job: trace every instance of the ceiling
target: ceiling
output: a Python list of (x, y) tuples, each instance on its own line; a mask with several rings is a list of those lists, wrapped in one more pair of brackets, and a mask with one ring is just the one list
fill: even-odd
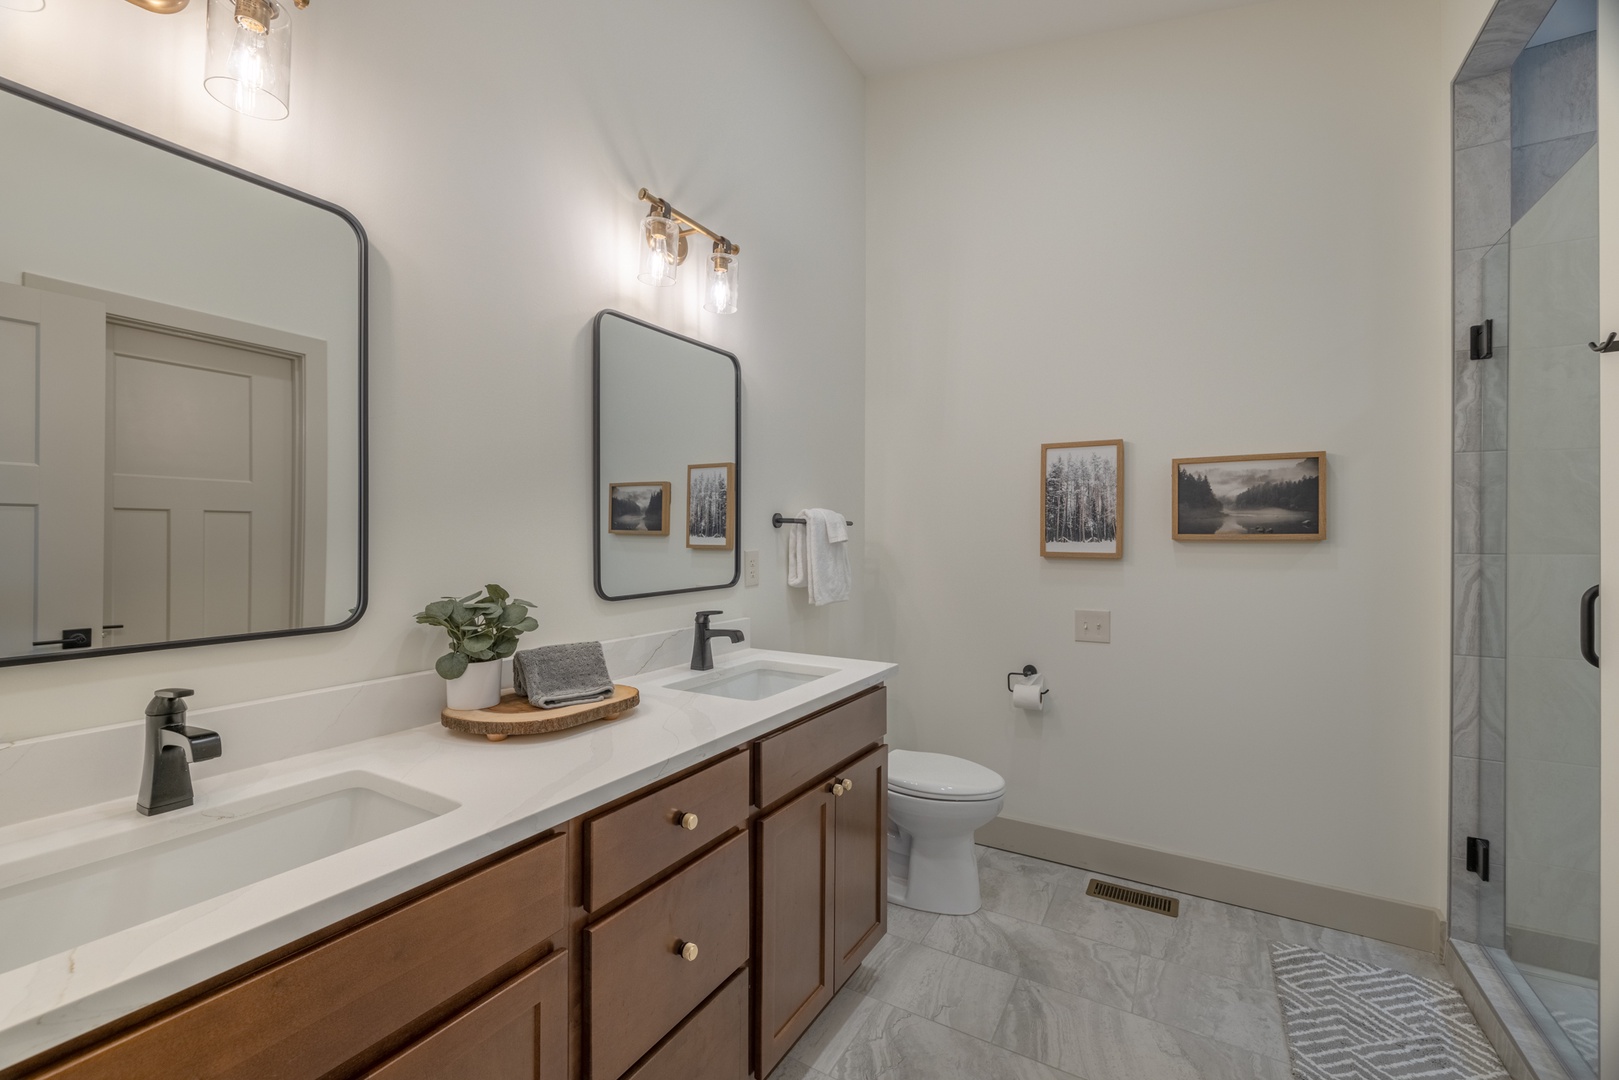
[(1250, 3), (1254, 0), (808, 0), (842, 46), (868, 76), (883, 75), (925, 65), (1138, 24), (1155, 22)]

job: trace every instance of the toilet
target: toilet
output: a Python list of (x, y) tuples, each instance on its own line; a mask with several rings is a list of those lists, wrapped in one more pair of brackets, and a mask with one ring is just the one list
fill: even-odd
[(889, 850), (888, 900), (911, 909), (949, 915), (970, 915), (980, 908), (980, 891), (974, 839), (975, 830), (995, 819), (1004, 804), (1005, 781), (998, 773), (973, 762), (947, 755), (891, 749), (888, 760)]

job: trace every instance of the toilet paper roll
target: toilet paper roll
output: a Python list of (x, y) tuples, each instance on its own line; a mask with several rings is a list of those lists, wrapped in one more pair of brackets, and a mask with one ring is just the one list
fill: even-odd
[(1037, 676), (1031, 679), (1013, 685), (1012, 698), (1015, 708), (1031, 712), (1042, 712), (1044, 704), (1042, 693), (1045, 688), (1044, 676)]

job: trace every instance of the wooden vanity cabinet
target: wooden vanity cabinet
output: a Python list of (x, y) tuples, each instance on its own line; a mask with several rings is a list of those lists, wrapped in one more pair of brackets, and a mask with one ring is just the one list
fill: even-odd
[[(757, 877), (755, 991), (755, 1073), (767, 1077), (887, 931), (886, 746), (870, 747), (867, 740), (880, 740), (886, 728), (886, 692), (880, 688), (804, 722), (803, 732), (791, 728), (759, 743), (761, 764), (772, 762), (802, 778), (804, 758), (843, 762), (815, 779), (805, 790), (759, 816), (754, 831)], [(801, 754), (780, 753), (765, 744), (782, 737)], [(779, 790), (768, 773), (761, 769), (761, 791)]]
[(886, 690), (880, 686), (593, 810), (538, 840), (528, 841), (35, 1059), (0, 1071), (0, 1080), (596, 1080), (743, 1080), (767, 1077), (886, 930)]

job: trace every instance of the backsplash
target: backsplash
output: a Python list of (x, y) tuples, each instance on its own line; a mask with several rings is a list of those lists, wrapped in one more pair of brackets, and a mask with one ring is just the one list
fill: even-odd
[[(191, 708), (190, 723), (219, 732), (225, 751), (219, 760), (192, 765), (193, 778), (200, 780), (437, 722), (445, 700), (442, 681), (432, 670), (225, 706)], [(97, 728), (0, 744), (0, 827), (124, 797), (134, 799), (142, 763), (143, 718)], [(616, 681), (690, 661), (694, 631), (689, 627), (610, 640), (602, 643), (610, 674)], [(751, 640), (751, 619), (715, 620), (714, 627), (740, 630)], [(715, 657), (754, 645), (749, 639), (739, 644), (716, 640)], [(503, 662), (503, 685), (511, 685), (510, 660)], [(130, 711), (138, 715), (146, 702), (130, 702)]]

